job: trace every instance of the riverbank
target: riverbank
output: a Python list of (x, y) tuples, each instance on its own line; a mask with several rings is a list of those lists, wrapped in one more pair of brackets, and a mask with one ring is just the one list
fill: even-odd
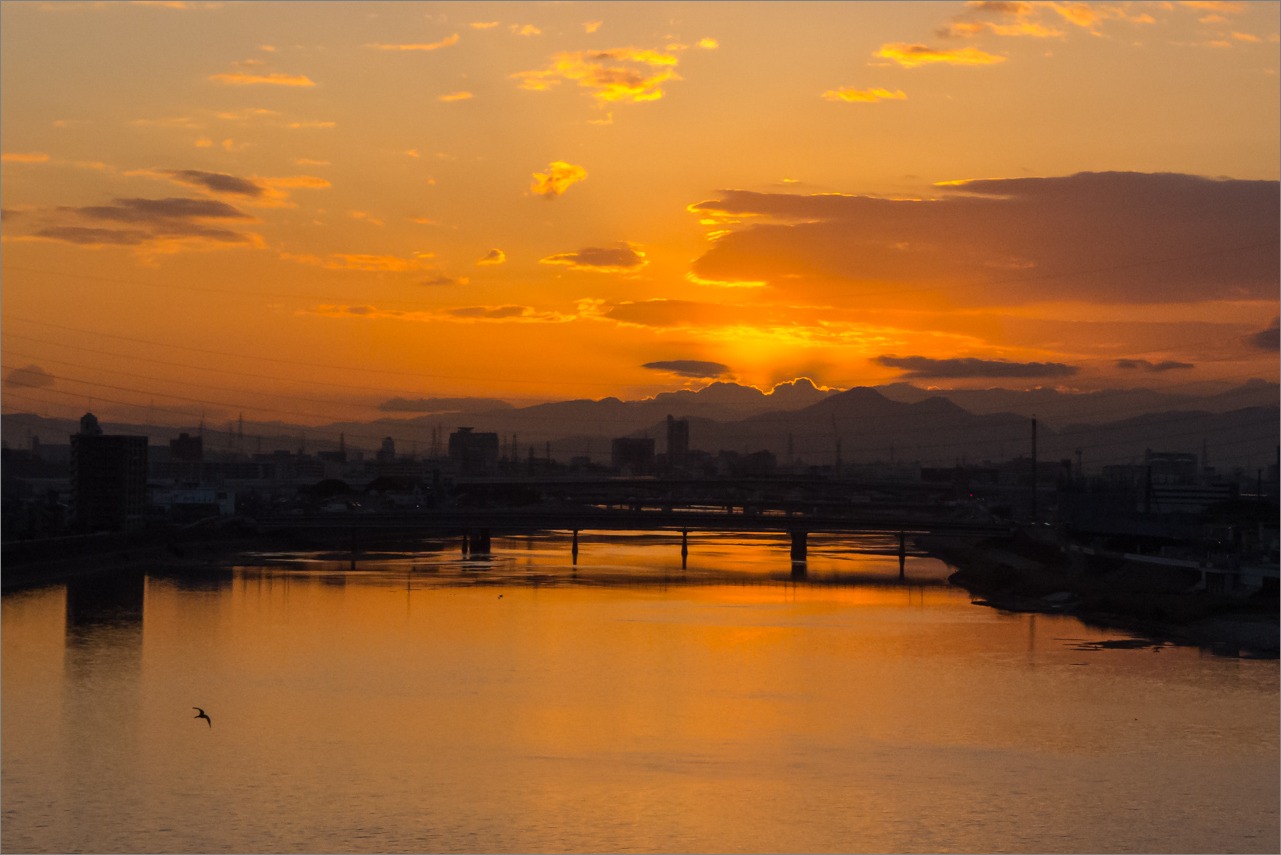
[(1067, 555), (1052, 545), (1020, 537), (974, 542), (923, 537), (917, 544), (956, 569), (948, 581), (969, 591), (977, 603), (1008, 611), (1070, 614), (1087, 623), (1124, 630), (1162, 640), (1210, 648), (1216, 653), (1249, 657), (1277, 658), (1281, 650), (1277, 591), (1214, 593), (1197, 588), (1198, 574), (1178, 570), (1140, 567), (1124, 562), (1089, 561)]

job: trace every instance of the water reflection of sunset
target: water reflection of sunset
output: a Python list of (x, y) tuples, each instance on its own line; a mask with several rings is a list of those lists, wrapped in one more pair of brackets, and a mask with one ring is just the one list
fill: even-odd
[[(737, 576), (681, 575), (670, 534), (585, 536), (576, 580), (563, 536), (498, 539), (490, 563), (431, 552), (345, 562), (333, 555), (278, 555), (264, 564), (177, 574), (155, 567), (130, 626), (100, 619), (69, 627), (65, 608), (85, 592), (57, 586), (4, 599), (5, 847), (174, 851), (228, 849), (387, 851), (769, 850), (784, 851), (1049, 849), (1066, 838), (1097, 851), (1252, 848), (1276, 827), (1259, 805), (1276, 803), (1277, 671), (1265, 663), (1219, 659), (1190, 648), (1137, 643), (1066, 616), (1010, 614), (971, 604), (968, 593), (937, 583), (947, 570), (933, 559), (909, 555), (905, 574), (934, 583), (876, 582), (888, 557), (858, 538), (815, 539), (815, 565), (841, 565), (850, 582), (798, 582), (774, 576), (788, 555), (776, 538), (701, 537), (690, 555), (739, 568)], [(193, 702), (218, 720), (214, 728), (189, 728)], [(50, 810), (73, 818), (50, 827), (39, 822)], [(1161, 818), (1188, 809), (1191, 820), (1174, 827)]]

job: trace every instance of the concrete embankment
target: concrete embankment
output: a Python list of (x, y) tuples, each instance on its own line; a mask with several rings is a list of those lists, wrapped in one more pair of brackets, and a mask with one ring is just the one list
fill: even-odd
[(1248, 593), (1212, 593), (1198, 588), (1199, 573), (1183, 570), (1141, 567), (1123, 561), (1087, 560), (1065, 554), (1053, 545), (1018, 536), (1007, 539), (973, 542), (933, 537), (920, 539), (917, 544), (956, 569), (949, 581), (970, 591), (978, 603), (1006, 610), (1072, 614), (1086, 623), (1120, 629), (1160, 639), (1209, 647), (1216, 652), (1250, 656), (1277, 657), (1279, 648), (1278, 599), (1276, 591)]

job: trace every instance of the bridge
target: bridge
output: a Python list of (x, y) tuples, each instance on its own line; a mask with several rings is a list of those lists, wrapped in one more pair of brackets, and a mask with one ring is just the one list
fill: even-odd
[(462, 552), (472, 555), (489, 554), (492, 535), (564, 530), (572, 534), (571, 554), (576, 564), (580, 531), (679, 531), (683, 564), (688, 552), (689, 531), (740, 533), (780, 532), (789, 535), (791, 559), (795, 565), (806, 562), (809, 533), (898, 535), (901, 567), (908, 537), (928, 534), (972, 538), (1009, 536), (1010, 524), (961, 516), (956, 509), (932, 504), (893, 504), (795, 507), (783, 508), (764, 502), (712, 507), (698, 501), (681, 503), (666, 498), (653, 504), (637, 501), (608, 505), (540, 503), (517, 507), (458, 507), (388, 511), (349, 510), (338, 512), (295, 513), (255, 519), (255, 527), (262, 532), (325, 532), (332, 538), (348, 538), (353, 557), (360, 542), (388, 536), (460, 538)]

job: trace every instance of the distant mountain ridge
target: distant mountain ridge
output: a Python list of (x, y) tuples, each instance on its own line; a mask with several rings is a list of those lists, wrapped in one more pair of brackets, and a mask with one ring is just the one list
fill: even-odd
[[(919, 462), (928, 466), (1005, 460), (1031, 453), (1031, 416), (1037, 419), (1038, 456), (1045, 460), (1080, 457), (1087, 465), (1132, 462), (1147, 449), (1206, 453), (1212, 465), (1265, 466), (1276, 461), (1281, 405), (1278, 384), (1257, 381), (1200, 398), (1141, 389), (1120, 392), (1075, 394), (1051, 390), (1015, 391), (1005, 389), (932, 391), (904, 384), (823, 391), (802, 378), (767, 392), (730, 383), (715, 383), (700, 390), (671, 392), (632, 402), (614, 398), (574, 400), (518, 407), (492, 399), (425, 399), (446, 412), (308, 427), (278, 422), (245, 422), (244, 433), (206, 430), (206, 448), (211, 452), (334, 450), (342, 442), (349, 449), (377, 450), (384, 437), (392, 437), (400, 454), (445, 454), (449, 432), (464, 426), (498, 434), (505, 454), (519, 457), (548, 454), (564, 463), (577, 456), (607, 464), (614, 437), (651, 436), (659, 453), (665, 452), (667, 416), (690, 420), (690, 447), (714, 453), (723, 450), (744, 453), (769, 450), (784, 464), (790, 460), (816, 465), (863, 462)], [(48, 420), (30, 414), (5, 414), (0, 422), (9, 447), (26, 447), (33, 436), (45, 444), (64, 444), (77, 426), (72, 420)], [(107, 432), (147, 434), (156, 444), (197, 429), (105, 423)]]
[(1035, 416), (1057, 426), (1075, 422), (1098, 422), (1117, 421), (1154, 412), (1181, 410), (1223, 412), (1257, 406), (1281, 407), (1281, 385), (1260, 380), (1253, 381), (1213, 394), (1202, 396), (1164, 392), (1141, 388), (1079, 393), (1062, 392), (1048, 388), (1025, 390), (990, 389), (926, 390), (907, 383), (897, 383), (875, 388), (890, 399), (911, 402), (937, 396), (946, 398), (972, 413), (1011, 412), (1027, 416)]

